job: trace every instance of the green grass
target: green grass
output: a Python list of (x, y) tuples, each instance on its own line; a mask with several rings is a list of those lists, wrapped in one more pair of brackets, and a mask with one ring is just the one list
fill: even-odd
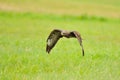
[[(47, 15), (43, 14), (23, 13), (14, 13), (8, 12), (10, 13), (1, 12), (0, 17), (1, 20), (0, 25), (1, 25), (0, 30), (0, 64), (1, 72), (0, 70), (1, 79), (4, 80), (8, 79), (12, 80), (17, 79), (17, 80), (26, 79), (24, 80), (33, 79), (31, 80), (48, 79), (52, 80), (55, 79), (65, 79), (63, 80), (70, 79), (74, 80), (72, 79), (97, 80), (109, 80), (120, 79), (119, 75), (120, 75), (119, 69), (120, 65), (119, 60), (120, 52), (119, 47), (120, 45), (119, 40), (120, 42), (119, 33), (119, 20), (113, 19), (106, 19), (106, 21), (102, 21), (98, 19), (93, 19), (89, 20), (88, 18), (83, 19), (75, 17), (76, 16), (71, 16), (64, 18), (64, 16)], [(83, 42), (85, 50), (85, 56), (83, 57), (78, 43), (76, 39), (61, 39), (55, 47), (51, 52), (50, 56), (45, 52), (46, 42), (47, 37), (50, 32), (50, 31), (55, 28), (66, 29), (72, 30), (73, 29), (79, 31), (84, 39)]]
[(80, 16), (78, 15), (86, 14), (94, 16), (94, 15), (96, 16), (111, 17), (120, 18), (120, 4), (119, 6), (120, 2), (119, 0), (110, 0), (112, 1), (105, 0), (99, 1), (101, 0), (92, 0), (94, 1), (86, 0), (59, 0), (61, 1), (53, 0), (35, 0), (37, 1), (31, 0), (20, 0), (22, 1), (16, 0), (1, 0), (0, 3), (0, 9), (4, 11), (9, 11), (22, 12), (43, 13), (43, 14), (46, 13), (52, 14), (65, 15), (63, 14), (68, 15), (75, 15)]
[[(120, 78), (120, 48), (119, 50), (120, 44), (120, 36), (119, 38), (120, 30), (120, 21), (119, 17), (115, 18), (117, 17), (109, 16), (110, 17), (104, 15), (105, 13), (103, 12), (103, 16), (97, 14), (95, 15), (89, 15), (89, 13), (84, 13), (79, 15), (73, 14), (75, 13), (57, 14), (56, 11), (57, 9), (59, 10), (62, 8), (50, 8), (49, 9), (54, 12), (52, 13), (47, 12), (46, 7), (48, 7), (46, 3), (42, 1), (44, 3), (43, 9), (45, 6), (45, 12), (40, 12), (36, 8), (35, 12), (30, 9), (29, 10), (31, 11), (26, 11), (25, 3), (27, 6), (27, 0), (25, 0), (20, 3), (15, 0), (11, 0), (9, 3), (9, 0), (1, 0), (1, 3), (8, 4), (14, 4), (11, 6), (16, 6), (17, 3), (20, 8), (22, 5), (22, 2), (25, 10), (21, 12), (16, 10), (17, 9), (11, 10), (5, 9), (0, 10), (0, 80), (119, 80)], [(67, 39), (65, 38), (61, 39), (53, 49), (50, 54), (47, 54), (45, 50), (46, 46), (46, 40), (49, 34), (54, 28), (56, 28), (68, 30), (76, 30), (81, 33), (81, 34), (83, 38), (83, 44), (85, 51), (85, 56), (83, 57), (82, 55), (81, 48), (78, 43), (77, 39)], [(101, 6), (108, 1), (107, 0), (102, 2), (97, 1), (93, 3), (87, 0), (84, 1), (86, 2), (82, 1), (84, 4), (94, 4), (93, 6), (97, 4)], [(106, 4), (115, 7), (120, 5), (117, 5), (118, 1), (116, 0), (115, 2), (111, 0), (111, 2)], [(78, 5), (79, 0), (75, 0), (75, 1), (70, 0), (67, 5), (71, 4), (75, 5), (76, 4)], [(38, 3), (31, 0), (30, 2), (36, 7)], [(117, 9), (112, 8), (111, 12), (115, 11), (116, 13), (119, 8), (119, 7), (115, 8)], [(61, 0), (60, 3), (66, 2), (68, 1)], [(66, 10), (66, 8), (64, 5), (62, 10)], [(100, 11), (104, 10), (103, 6)], [(57, 1), (51, 0), (55, 3)], [(59, 6), (61, 5), (63, 4), (59, 4)]]

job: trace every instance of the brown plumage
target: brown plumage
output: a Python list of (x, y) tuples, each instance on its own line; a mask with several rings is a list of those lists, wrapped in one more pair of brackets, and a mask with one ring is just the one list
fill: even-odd
[(55, 45), (59, 39), (63, 37), (70, 38), (77, 38), (79, 42), (81, 47), (82, 47), (82, 53), (84, 57), (84, 49), (82, 43), (82, 39), (80, 35), (77, 31), (68, 31), (56, 29), (54, 29), (50, 34), (47, 39), (47, 41), (46, 52), (50, 53), (51, 50)]

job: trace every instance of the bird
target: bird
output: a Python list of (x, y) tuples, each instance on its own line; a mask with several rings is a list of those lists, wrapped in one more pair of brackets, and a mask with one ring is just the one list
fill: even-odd
[(56, 44), (60, 38), (66, 37), (67, 38), (77, 38), (77, 39), (79, 43), (82, 48), (82, 54), (84, 57), (84, 49), (82, 43), (82, 39), (80, 33), (76, 31), (72, 31), (57, 29), (53, 29), (49, 35), (46, 42), (47, 42), (46, 49), (46, 51), (49, 55), (50, 52)]

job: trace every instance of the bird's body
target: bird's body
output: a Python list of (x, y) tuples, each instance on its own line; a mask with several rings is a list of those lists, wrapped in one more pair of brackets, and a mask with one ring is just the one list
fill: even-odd
[(61, 34), (62, 36), (68, 38), (72, 37), (72, 35), (71, 37), (72, 33), (67, 31), (62, 31)]
[(50, 34), (47, 39), (47, 40), (46, 52), (48, 52), (48, 54), (55, 45), (59, 39), (63, 37), (70, 38), (77, 38), (82, 48), (82, 52), (84, 57), (84, 49), (82, 43), (82, 39), (80, 35), (77, 31), (68, 31), (64, 30), (54, 29)]

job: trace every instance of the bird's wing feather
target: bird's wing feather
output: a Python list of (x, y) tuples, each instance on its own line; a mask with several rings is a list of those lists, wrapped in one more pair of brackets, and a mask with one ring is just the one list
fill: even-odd
[(82, 52), (84, 57), (84, 49), (82, 43), (82, 39), (80, 33), (76, 32), (77, 31), (72, 31), (72, 32), (78, 40), (80, 44), (81, 48), (82, 46)]
[(48, 52), (49, 53), (53, 47), (54, 47), (58, 40), (62, 37), (61, 32), (62, 31), (58, 29), (54, 29), (50, 34), (47, 39), (47, 41), (46, 52)]

